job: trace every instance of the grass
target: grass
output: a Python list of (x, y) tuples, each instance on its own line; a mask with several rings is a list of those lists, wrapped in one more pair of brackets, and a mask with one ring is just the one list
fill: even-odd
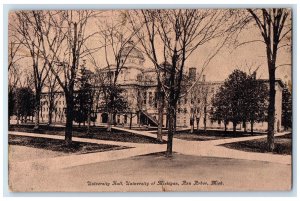
[[(258, 139), (254, 140), (237, 142), (233, 143), (229, 143), (221, 145), (228, 148), (240, 150), (250, 152), (254, 152), (265, 153), (269, 152), (267, 149), (267, 138), (262, 138), (264, 139)], [(275, 137), (275, 147), (273, 151), (274, 154), (289, 155), (291, 155), (292, 149), (292, 133), (284, 135), (283, 136)]]
[[(243, 137), (247, 137), (252, 136), (250, 132), (244, 133), (246, 132), (241, 131), (237, 131), (235, 132), (231, 131), (217, 130), (205, 130), (207, 131), (201, 130), (196, 130), (192, 133), (189, 132), (191, 131), (180, 131), (176, 132), (175, 136), (173, 137), (178, 138), (183, 140), (194, 141), (201, 141), (216, 140), (230, 138)], [(253, 136), (262, 135), (266, 133), (255, 132), (254, 131)]]
[[(74, 137), (85, 138), (94, 139), (105, 140), (114, 141), (125, 142), (138, 143), (142, 143), (161, 144), (162, 142), (159, 141), (154, 138), (145, 136), (138, 135), (127, 132), (116, 130), (111, 131), (113, 132), (109, 132), (105, 129), (107, 128), (99, 127), (92, 127), (90, 128), (90, 132), (88, 135), (86, 132), (86, 127), (75, 127), (74, 125), (73, 130), (73, 135)], [(65, 128), (63, 127), (55, 127), (51, 126), (41, 125), (40, 126), (38, 130), (33, 129), (34, 125), (11, 125), (9, 130), (11, 131), (15, 131), (33, 133), (45, 134), (54, 135), (59, 135), (64, 136), (65, 134)], [(165, 140), (163, 143), (166, 143)]]
[(45, 138), (41, 138), (24, 136), (9, 135), (9, 145), (13, 145), (30, 147), (35, 148), (53, 151), (61, 152), (71, 154), (84, 154), (96, 152), (101, 152), (113, 150), (117, 150), (129, 148), (129, 147), (111, 145), (99, 144), (92, 143), (78, 142), (73, 141), (71, 146), (66, 146), (63, 140)]

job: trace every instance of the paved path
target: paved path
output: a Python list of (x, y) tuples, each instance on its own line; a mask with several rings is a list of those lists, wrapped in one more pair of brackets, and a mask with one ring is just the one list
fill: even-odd
[[(92, 139), (73, 137), (73, 141), (95, 143), (130, 147), (132, 148), (126, 149), (116, 150), (86, 154), (62, 156), (53, 158), (46, 158), (20, 162), (16, 162), (11, 165), (18, 166), (15, 168), (32, 169), (58, 169), (71, 167), (106, 161), (116, 160), (141, 155), (165, 151), (166, 149), (166, 144), (147, 144), (122, 142)], [(262, 161), (285, 164), (291, 164), (291, 155), (280, 155), (265, 153), (246, 152), (227, 148), (219, 145), (234, 142), (264, 138), (267, 136), (256, 136), (216, 140), (206, 141), (188, 141), (175, 138), (173, 140), (173, 151), (183, 154), (199, 156), (218, 157), (227, 158), (242, 159)], [(35, 137), (39, 137), (64, 140), (64, 136), (42, 134), (18, 132), (9, 131), (9, 134), (14, 135)], [(114, 129), (125, 131), (144, 136), (156, 138), (155, 134), (145, 131), (139, 131), (122, 128), (114, 127)], [(288, 133), (282, 133), (274, 135), (277, 136), (284, 135)], [(163, 137), (166, 141), (166, 136)]]
[[(242, 159), (263, 161), (268, 162), (272, 162), (284, 164), (291, 164), (291, 155), (283, 155), (268, 153), (248, 152), (227, 148), (223, 146), (218, 146), (223, 144), (250, 140), (266, 138), (266, 135), (262, 135), (258, 136), (254, 136), (234, 138), (230, 138), (217, 140), (201, 141), (192, 141), (182, 140), (177, 138), (173, 138), (173, 150), (178, 153), (199, 156), (217, 157), (228, 158)], [(125, 131), (140, 134), (138, 135), (150, 136), (154, 137), (156, 134), (145, 131), (134, 131), (127, 129), (122, 128), (122, 131)], [(288, 132), (280, 133), (274, 135), (276, 136), (280, 136), (290, 133)], [(163, 136), (163, 140), (167, 140), (167, 136)]]
[[(156, 134), (151, 133), (153, 132), (146, 131), (134, 130), (130, 129), (132, 130), (126, 128), (116, 127), (112, 127), (113, 129), (127, 132), (135, 134), (149, 137), (157, 139), (156, 138)], [(167, 140), (166, 136), (163, 136), (163, 139), (166, 140)]]
[[(275, 163), (286, 164), (291, 164), (291, 155), (282, 155), (269, 153), (247, 152), (228, 148), (219, 145), (229, 143), (243, 141), (258, 139), (264, 138), (267, 136), (255, 136), (251, 137), (247, 137), (235, 138), (216, 140), (206, 141), (195, 142), (197, 141), (189, 141), (177, 140), (179, 139), (174, 140), (174, 151), (180, 153), (190, 155), (201, 156), (216, 157), (227, 158), (240, 159), (253, 160), (269, 162)], [(277, 136), (284, 135), (288, 133), (282, 133), (274, 135)]]

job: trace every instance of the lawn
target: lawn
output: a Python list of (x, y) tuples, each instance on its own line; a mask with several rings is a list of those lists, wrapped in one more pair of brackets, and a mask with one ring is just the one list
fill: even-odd
[[(247, 191), (251, 190), (256, 191), (286, 190), (291, 190), (291, 165), (245, 160), (212, 157), (194, 156), (178, 154), (174, 153), (173, 158), (166, 158), (162, 152), (157, 154), (151, 154), (123, 159), (89, 164), (72, 167), (54, 171), (41, 172), (30, 170), (30, 174), (26, 174), (23, 170), (13, 169), (15, 175), (11, 175), (10, 179), (10, 183), (13, 190), (22, 191), (48, 191), (53, 192), (58, 191), (79, 192), (126, 191), (219, 191)], [(89, 183), (104, 184), (108, 185), (89, 185)], [(221, 184), (213, 185), (213, 181), (217, 181)], [(113, 185), (114, 182), (120, 185)]]
[[(252, 136), (251, 133), (249, 132), (246, 133), (242, 131), (238, 131), (234, 132), (232, 131), (216, 130), (206, 130), (208, 131), (200, 130), (197, 131), (197, 130), (192, 133), (191, 134), (189, 130), (187, 131), (177, 131), (174, 137), (179, 139), (191, 141), (201, 141), (216, 140), (230, 138), (243, 137), (247, 137)], [(254, 132), (253, 135), (254, 136), (260, 135), (264, 135), (266, 133)]]
[(9, 135), (8, 141), (10, 146), (11, 145), (24, 146), (29, 147), (47, 150), (59, 152), (63, 152), (65, 154), (84, 154), (97, 152), (101, 152), (113, 150), (117, 150), (129, 148), (130, 147), (101, 144), (92, 143), (78, 142), (73, 141), (71, 146), (66, 146), (63, 140), (44, 138), (31, 137), (27, 136), (23, 136)]
[[(86, 132), (86, 127), (80, 127), (74, 126), (73, 129), (73, 136), (76, 137), (83, 138), (96, 139), (103, 140), (116, 141), (125, 142), (138, 143), (142, 143), (161, 144), (161, 142), (157, 141), (155, 138), (134, 134), (127, 132), (116, 130), (111, 131), (113, 132), (109, 132), (105, 129), (107, 128), (99, 127), (91, 127), (90, 132), (88, 135)], [(63, 127), (57, 127), (42, 125), (39, 126), (41, 127), (37, 130), (33, 130), (34, 125), (11, 125), (9, 130), (11, 131), (15, 131), (33, 133), (45, 134), (54, 135), (59, 135), (64, 136), (65, 134), (65, 128)], [(165, 143), (167, 142), (162, 142)]]
[[(237, 142), (233, 143), (229, 143), (221, 145), (219, 146), (223, 146), (229, 148), (234, 149), (251, 152), (257, 152), (264, 153), (268, 152), (267, 147), (267, 138), (262, 138), (264, 139), (258, 139), (254, 140)], [(276, 137), (275, 138), (275, 148), (273, 152), (275, 154), (287, 155), (291, 155), (292, 151), (292, 134), (290, 133), (282, 136)]]

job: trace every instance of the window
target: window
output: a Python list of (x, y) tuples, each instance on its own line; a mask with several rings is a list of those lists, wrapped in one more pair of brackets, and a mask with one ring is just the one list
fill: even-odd
[(144, 92), (143, 95), (143, 104), (145, 104), (146, 106), (147, 100), (147, 92)]
[(185, 107), (184, 109), (184, 113), (186, 114), (187, 113), (187, 109)]
[(152, 105), (153, 103), (153, 99), (152, 92), (149, 92), (149, 105)]
[(154, 98), (154, 105), (156, 109), (158, 106), (157, 101), (158, 97), (158, 93), (156, 92), (155, 91)]
[(117, 115), (117, 123), (120, 124), (120, 115)]
[(127, 124), (127, 115), (124, 115), (124, 124)]
[(142, 76), (143, 75), (139, 74), (137, 76), (137, 81), (142, 81)]

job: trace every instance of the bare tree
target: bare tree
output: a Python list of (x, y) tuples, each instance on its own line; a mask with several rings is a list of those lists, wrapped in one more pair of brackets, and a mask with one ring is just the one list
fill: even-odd
[[(20, 42), (15, 36), (14, 30), (11, 26), (11, 23), (9, 26), (9, 33), (8, 54), (8, 71), (9, 75), (8, 77), (9, 81), (8, 92), (10, 98), (9, 100), (10, 108), (13, 108), (15, 104), (14, 105), (14, 100), (15, 90), (18, 84), (20, 84), (21, 79), (21, 75), (20, 66), (18, 63), (20, 60), (24, 58), (24, 55), (19, 54), (22, 47), (22, 41)], [(13, 112), (14, 111), (10, 111), (8, 115), (9, 119), (8, 124), (9, 127), (10, 125), (10, 117)]]
[(158, 123), (157, 140), (162, 141), (163, 114), (164, 108), (164, 102), (165, 96), (164, 92), (162, 88), (162, 82), (160, 78), (161, 77), (159, 69), (161, 68), (165, 68), (164, 64), (167, 62), (161, 62), (161, 64), (157, 55), (157, 44), (156, 44), (158, 32), (157, 22), (158, 24), (156, 10), (133, 10), (133, 11), (125, 13), (125, 16), (132, 28), (132, 30), (136, 32), (136, 36), (139, 40), (140, 44), (143, 49), (143, 51), (153, 64), (156, 70), (157, 88), (157, 93)]
[[(9, 38), (8, 51), (9, 56), (8, 59), (8, 70), (9, 72), (11, 68), (15, 67), (15, 66), (19, 61), (25, 57), (25, 55), (20, 54), (21, 48), (22, 48), (22, 44), (23, 42), (21, 36), (18, 40), (12, 33)], [(14, 30), (10, 30), (10, 32), (14, 32)], [(20, 40), (22, 41), (19, 41)]]
[(39, 11), (16, 11), (12, 17), (15, 19), (10, 21), (15, 23), (11, 25), (13, 32), (14, 30), (14, 35), (18, 40), (20, 44), (25, 47), (28, 52), (28, 56), (31, 58), (32, 62), (33, 76), (34, 80), (35, 100), (35, 129), (38, 129), (39, 125), (39, 118), (40, 102), (41, 92), (44, 85), (44, 82), (49, 71), (46, 67), (45, 61), (41, 60), (42, 36), (39, 31), (40, 27), (43, 26), (36, 18), (43, 18), (43, 13)]
[(291, 25), (291, 12), (289, 9), (279, 8), (281, 9), (275, 8), (271, 9), (248, 9), (248, 11), (254, 20), (261, 34), (264, 43), (266, 47), (267, 62), (268, 66), (269, 78), (269, 95), (268, 118), (268, 137), (267, 139), (269, 152), (274, 150), (274, 144), (275, 104), (275, 73), (276, 69), (280, 66), (287, 65), (291, 64), (278, 64), (277, 59), (279, 54), (279, 50), (282, 48), (291, 46), (290, 42), (292, 26)]
[[(173, 136), (176, 129), (176, 115), (177, 103), (180, 97), (186, 95), (181, 92), (181, 84), (183, 77), (183, 73), (188, 59), (195, 50), (212, 40), (218, 39), (215, 46), (203, 65), (202, 70), (206, 67), (215, 56), (226, 43), (231, 34), (241, 27), (241, 22), (231, 10), (183, 10), (143, 10), (140, 16), (134, 20), (132, 24), (138, 22), (145, 25), (145, 27), (140, 35), (141, 41), (149, 41), (150, 46), (142, 44), (150, 59), (155, 65), (161, 81), (162, 72), (167, 75), (166, 77), (168, 81), (166, 84), (160, 82), (167, 99), (167, 110), (169, 115), (168, 126), (168, 130), (167, 157), (172, 155)], [(170, 62), (170, 65), (161, 66), (159, 64), (163, 62)], [(158, 48), (158, 43), (162, 44), (163, 48)], [(188, 93), (195, 85), (196, 81), (187, 92)], [(162, 59), (157, 56), (162, 54)]]
[[(114, 16), (113, 22), (105, 22), (99, 25), (100, 34), (102, 38), (101, 41), (103, 45), (104, 49), (105, 59), (107, 66), (106, 70), (107, 78), (107, 84), (111, 90), (118, 88), (118, 78), (120, 73), (126, 64), (128, 58), (132, 51), (137, 45), (133, 41), (136, 31), (132, 32), (126, 28), (124, 20), (122, 14), (119, 16)], [(110, 108), (112, 111), (108, 111), (109, 115), (107, 130), (110, 131), (113, 123), (113, 112), (114, 108)], [(113, 106), (114, 98), (115, 98), (114, 93), (109, 93), (108, 97), (109, 101)], [(112, 55), (112, 59), (110, 59), (110, 55)]]
[(192, 123), (191, 129), (191, 133), (193, 133), (194, 129), (194, 122), (196, 119), (197, 130), (199, 130), (199, 126), (201, 117), (203, 116), (203, 122), (204, 128), (203, 126), (204, 131), (206, 131), (207, 123), (208, 106), (209, 100), (208, 101), (209, 95), (209, 87), (205, 81), (203, 79), (202, 81), (197, 83), (196, 87), (192, 90), (190, 91), (190, 95), (189, 93), (191, 99), (189, 103), (190, 105), (191, 111), (193, 112), (191, 116), (191, 125)]
[(8, 128), (10, 125), (10, 119), (11, 117), (14, 113), (16, 89), (21, 82), (21, 77), (22, 73), (20, 70), (20, 66), (15, 64), (11, 66), (11, 67), (8, 71), (8, 89), (9, 101), (8, 99), (9, 104), (8, 121)]
[[(97, 32), (88, 33), (86, 29), (90, 21), (100, 13), (95, 11), (79, 10), (75, 11), (70, 10), (66, 11), (48, 11), (48, 16), (44, 19), (47, 25), (41, 27), (40, 32), (43, 36), (42, 43), (42, 52), (43, 58), (46, 62), (49, 70), (53, 73), (64, 93), (66, 101), (66, 120), (65, 141), (68, 146), (72, 143), (73, 117), (75, 84), (81, 59), (85, 57), (92, 51), (98, 50), (98, 47), (92, 48), (88, 48), (86, 44), (90, 39), (98, 34)], [(62, 69), (61, 75), (57, 72), (58, 67)]]
[(51, 125), (53, 121), (53, 113), (55, 112), (58, 100), (57, 102), (56, 100), (58, 96), (58, 93), (60, 89), (60, 87), (56, 77), (51, 73), (50, 72), (47, 76), (47, 78), (45, 84), (45, 88), (47, 89), (46, 96), (48, 107), (48, 125)]

